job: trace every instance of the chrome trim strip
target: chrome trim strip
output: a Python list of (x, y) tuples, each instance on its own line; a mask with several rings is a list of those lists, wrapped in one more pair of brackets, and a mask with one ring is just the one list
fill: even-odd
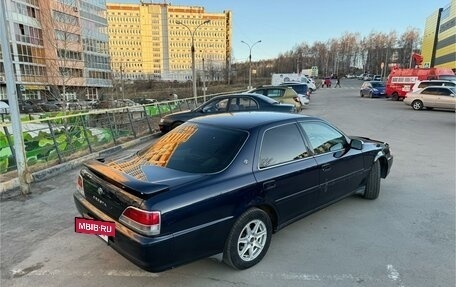
[(184, 235), (188, 233), (194, 232), (194, 231), (208, 227), (233, 218), (235, 216), (229, 216), (224, 218), (223, 218), (210, 222), (193, 227), (183, 230), (173, 233), (172, 236), (175, 237)]

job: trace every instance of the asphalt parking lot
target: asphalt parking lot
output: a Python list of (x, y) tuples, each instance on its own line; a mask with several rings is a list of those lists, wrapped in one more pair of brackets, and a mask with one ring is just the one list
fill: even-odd
[(32, 188), (33, 193), (28, 199), (12, 198), (0, 202), (1, 254), (1, 286), (386, 286), (455, 286), (455, 175), (456, 120), (454, 111), (415, 111), (403, 103), (384, 99), (360, 98), (359, 91), (362, 82), (357, 80), (342, 80), (342, 88), (322, 88), (311, 95), (311, 104), (302, 113), (323, 117), (350, 135), (360, 135), (386, 141), (391, 145), (394, 161), (391, 173), (382, 183), (379, 199), (372, 201), (351, 197), (298, 221), (273, 235), (270, 248), (265, 258), (257, 265), (245, 271), (235, 271), (220, 262), (220, 255), (205, 259), (162, 273), (149, 273), (140, 269), (119, 255), (97, 237), (74, 233), (74, 217), (78, 215), (72, 201), (77, 169), (50, 180), (34, 184)]

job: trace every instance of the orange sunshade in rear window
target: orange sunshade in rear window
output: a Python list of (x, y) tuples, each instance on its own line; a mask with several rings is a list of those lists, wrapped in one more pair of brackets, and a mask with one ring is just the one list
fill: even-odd
[(141, 169), (141, 165), (150, 164), (161, 166), (166, 166), (171, 156), (179, 145), (187, 141), (197, 130), (197, 125), (188, 125), (178, 127), (162, 137), (153, 145), (139, 154), (125, 159), (121, 159), (108, 163), (109, 166), (135, 177), (141, 180), (145, 180), (147, 178)]

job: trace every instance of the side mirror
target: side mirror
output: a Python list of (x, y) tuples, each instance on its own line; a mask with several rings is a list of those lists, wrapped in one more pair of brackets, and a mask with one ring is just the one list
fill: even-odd
[(363, 144), (361, 140), (356, 139), (352, 139), (350, 143), (350, 147), (354, 149), (361, 150), (362, 150), (363, 146)]

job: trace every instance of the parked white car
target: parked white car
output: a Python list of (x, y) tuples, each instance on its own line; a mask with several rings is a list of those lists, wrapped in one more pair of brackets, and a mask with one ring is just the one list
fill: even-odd
[(2, 101), (0, 101), (0, 114), (9, 114), (10, 112), (9, 105), (6, 103)]
[(414, 92), (429, 86), (442, 86), (455, 87), (456, 85), (456, 83), (452, 81), (448, 80), (425, 80), (421, 81), (416, 81), (412, 87), (410, 92)]
[(306, 77), (305, 76), (306, 81), (306, 85), (307, 84), (310, 91), (311, 92), (312, 92), (316, 90), (316, 86), (315, 82), (312, 78)]

